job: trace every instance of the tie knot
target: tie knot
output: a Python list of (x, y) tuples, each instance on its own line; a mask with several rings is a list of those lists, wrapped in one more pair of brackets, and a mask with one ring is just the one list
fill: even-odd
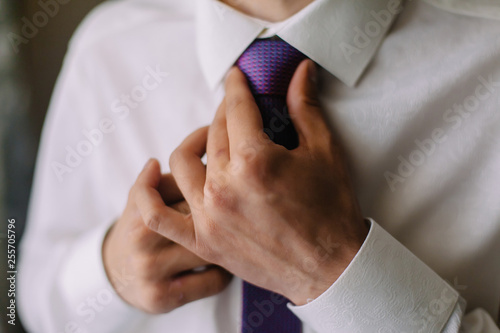
[(307, 58), (305, 55), (278, 37), (255, 40), (246, 50), (238, 60), (236, 64), (246, 76), (249, 82), (250, 87), (254, 95), (271, 95), (286, 96), (289, 85), (294, 73), (300, 62)]

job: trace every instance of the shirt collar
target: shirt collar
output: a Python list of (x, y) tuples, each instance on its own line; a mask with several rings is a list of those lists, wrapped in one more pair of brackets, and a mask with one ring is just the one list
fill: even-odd
[[(273, 26), (278, 36), (302, 52), (347, 85), (354, 86), (373, 57), (401, 7), (401, 0), (316, 0), (305, 8), (282, 23)], [(197, 17), (197, 52), (203, 73), (209, 85), (213, 89), (219, 85), (230, 68), (251, 43), (263, 33), (268, 27), (265, 22), (250, 17), (217, 0), (198, 0)]]

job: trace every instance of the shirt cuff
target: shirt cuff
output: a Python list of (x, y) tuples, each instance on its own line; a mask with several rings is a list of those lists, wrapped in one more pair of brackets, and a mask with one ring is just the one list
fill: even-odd
[[(107, 276), (102, 259), (102, 246), (104, 238), (110, 226), (104, 225), (87, 233), (73, 243), (62, 265), (60, 278), (61, 292), (65, 306), (69, 306), (70, 312), (74, 314), (70, 321), (76, 324), (72, 326), (94, 332), (108, 332), (117, 330), (141, 319), (144, 315), (121, 299), (111, 284)], [(121, 280), (125, 285), (131, 280), (126, 276), (122, 276)]]
[(300, 306), (287, 305), (305, 323), (319, 333), (336, 332), (441, 332), (448, 320), (458, 300), (458, 293), (431, 269), (370, 218), (371, 227), (365, 242), (347, 268), (332, 286), (316, 299), (307, 304)]

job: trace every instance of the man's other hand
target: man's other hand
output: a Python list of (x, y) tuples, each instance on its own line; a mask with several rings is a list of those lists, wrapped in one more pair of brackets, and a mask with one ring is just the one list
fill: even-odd
[[(185, 248), (160, 235), (146, 227), (137, 207), (137, 195), (143, 191), (155, 191), (161, 201), (169, 204), (178, 211), (184, 213), (189, 213), (189, 207), (183, 199), (172, 175), (161, 175), (159, 163), (155, 160), (150, 160), (138, 177), (129, 194), (128, 202), (122, 216), (109, 231), (103, 245), (103, 259), (106, 271), (113, 286), (122, 299), (135, 307), (152, 314), (165, 313), (173, 310), (187, 303), (220, 293), (229, 284), (232, 275), (225, 270), (202, 259)], [(128, 276), (126, 282), (115, 280), (115, 274)]]

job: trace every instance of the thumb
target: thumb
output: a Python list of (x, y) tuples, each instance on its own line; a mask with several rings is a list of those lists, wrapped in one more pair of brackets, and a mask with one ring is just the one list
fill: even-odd
[(325, 118), (323, 114), (318, 96), (317, 83), (317, 70), (316, 65), (312, 60), (306, 59), (298, 67), (292, 79), (288, 90), (287, 101), (289, 112), (299, 136), (299, 147), (305, 145), (310, 147), (318, 144), (322, 145), (330, 132)]

